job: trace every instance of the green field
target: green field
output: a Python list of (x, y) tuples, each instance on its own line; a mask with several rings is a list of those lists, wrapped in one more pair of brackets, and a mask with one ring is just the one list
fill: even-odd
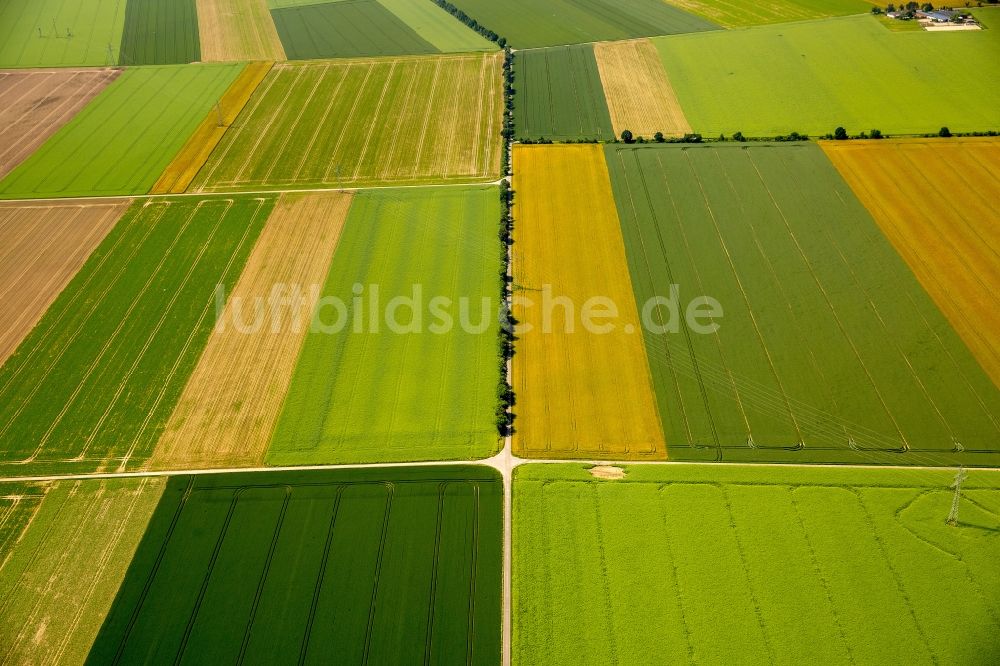
[[(37, 484), (0, 484), (0, 503), (3, 519), (0, 523), (0, 599), (4, 615), (0, 627), (0, 659), (5, 663), (83, 663), (110, 607), (166, 483), (162, 478), (48, 482)], [(10, 524), (18, 524), (16, 542), (8, 540)], [(7, 513), (11, 498), (17, 498), (13, 513)]]
[(752, 469), (721, 466), (630, 467), (625, 481), (594, 481), (581, 465), (529, 465), (516, 470), (513, 494), (513, 664), (523, 666), (553, 663), (652, 663), (989, 664), (1000, 651), (1000, 539), (1000, 479), (995, 472), (973, 472), (965, 486), (957, 527), (945, 525), (953, 493), (948, 490), (954, 471)]
[[(126, 16), (126, 0), (6, 0), (0, 4), (0, 68), (14, 67), (91, 66), (115, 65)], [(108, 45), (111, 45), (114, 56), (109, 58)]]
[[(357, 194), (340, 239), (322, 296), (339, 298), (347, 308), (343, 314), (330, 305), (316, 315), (324, 326), (344, 325), (341, 332), (312, 331), (306, 338), (266, 459), (272, 465), (430, 460), (459, 460), (489, 457), (500, 448), (494, 420), (499, 373), (497, 357), (497, 317), (500, 259), (496, 246), (500, 214), (498, 189), (491, 187), (462, 188), (369, 191)], [(389, 324), (388, 304), (399, 297), (414, 298), (415, 284), (423, 291), (417, 320), (405, 305), (392, 316), (398, 327)], [(452, 328), (436, 314), (430, 299), (452, 299), (441, 305), (455, 323)], [(464, 317), (471, 327), (461, 327), (462, 299), (468, 299)], [(381, 307), (371, 306), (376, 297)]]
[(727, 28), (798, 21), (828, 17), (869, 13), (873, 5), (879, 4), (860, 0), (775, 0), (765, 3), (742, 3), (731, 0), (666, 0), (671, 4)]
[(273, 204), (273, 198), (207, 199), (186, 198), (134, 204), (95, 251), (37, 325), (0, 370), (0, 475), (23, 475), (35, 472), (63, 473), (140, 467), (153, 448), (213, 327), (217, 283), (231, 290)]
[(592, 44), (521, 51), (516, 55), (515, 66), (517, 95), (515, 99), (515, 123), (518, 138), (536, 140), (543, 137), (554, 140), (589, 139), (609, 140), (614, 138), (614, 132)]
[(452, 4), (483, 25), (507, 39), (512, 46), (519, 49), (692, 32), (711, 30), (719, 27), (707, 20), (671, 6), (660, 0), (631, 0), (625, 3), (612, 0), (515, 0), (500, 3), (493, 0), (451, 0)]
[(679, 100), (694, 131), (713, 136), (741, 131), (746, 136), (774, 136), (795, 131), (812, 135), (831, 133), (840, 125), (855, 134), (875, 128), (890, 134), (935, 133), (944, 125), (955, 131), (1000, 130), (1000, 34), (1000, 30), (941, 33), (888, 31), (870, 15), (819, 21), (654, 39)]
[[(670, 457), (727, 460), (876, 463), (928, 465), (996, 465), (1000, 458), (1000, 394), (817, 144), (720, 144), (695, 147), (606, 147), (636, 299), (642, 312), (653, 296), (670, 297), (670, 285), (680, 285), (678, 331), (658, 334), (646, 326), (646, 345)], [(682, 321), (689, 301), (704, 295), (718, 300), (723, 309), (716, 334), (698, 333)], [(650, 322), (658, 326), (672, 320), (669, 306), (650, 308)]]
[(223, 65), (163, 66), (128, 69), (27, 159), (0, 181), (0, 199), (136, 194), (146, 193), (242, 69), (242, 64)]
[(93, 664), (192, 661), (218, 663), (362, 663), (383, 664), (446, 663), (496, 664), (500, 661), (502, 486), (498, 473), (486, 467), (426, 467), (420, 469), (206, 475), (171, 479), (88, 661)]
[(339, 1), (271, 10), (272, 17), (287, 56), (291, 60), (301, 60), (342, 57), (403, 55), (437, 53), (437, 49), (376, 0), (337, 0)]
[(498, 54), (443, 55), (386, 59), (343, 60), (275, 65), (192, 183), (192, 191), (226, 191), (384, 184), (419, 184), (494, 180), (499, 174), (502, 118), (501, 61)]
[(410, 0), (377, 0), (385, 7), (441, 52), (492, 51), (499, 47), (463, 24), (431, 1), (417, 2)]
[(169, 3), (158, 0), (128, 0), (124, 28), (118, 62), (122, 66), (164, 64), (179, 64), (197, 62), (201, 58), (196, 0), (175, 0)]

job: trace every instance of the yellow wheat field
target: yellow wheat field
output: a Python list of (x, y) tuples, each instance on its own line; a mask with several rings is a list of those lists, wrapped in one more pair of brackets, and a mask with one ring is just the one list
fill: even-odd
[[(513, 314), (521, 326), (513, 368), (513, 383), (517, 395), (514, 446), (516, 454), (536, 458), (588, 457), (606, 459), (665, 458), (666, 452), (625, 255), (625, 251), (603, 151), (599, 146), (519, 146), (514, 147), (515, 237), (513, 248), (514, 298)], [(614, 324), (614, 331), (605, 334), (584, 330), (580, 315), (585, 302), (594, 297), (606, 297), (617, 306), (618, 318), (596, 322)], [(543, 302), (546, 291), (573, 304), (575, 316), (567, 317), (563, 308), (553, 308), (554, 316), (546, 318)], [(566, 320), (573, 320), (575, 332), (567, 332)], [(545, 319), (549, 319), (551, 332), (545, 332)]]
[(267, 0), (197, 0), (197, 10), (202, 60), (206, 62), (230, 62), (248, 60), (259, 60), (282, 61), (287, 58), (270, 13)]
[(657, 132), (661, 132), (666, 136), (681, 136), (692, 131), (668, 78), (655, 46), (647, 38), (627, 41), (596, 43), (594, 51), (614, 130), (617, 136), (627, 129), (636, 136), (651, 137)]
[(257, 62), (248, 64), (219, 101), (218, 107), (212, 109), (179, 153), (168, 166), (150, 191), (153, 194), (176, 194), (185, 192), (193, 179), (208, 159), (228, 128), (233, 124), (253, 93), (272, 67), (273, 62)]
[(1000, 204), (1000, 141), (993, 139), (933, 139), (927, 140), (823, 142), (823, 148), (906, 262), (995, 383), (1000, 387)]
[[(153, 468), (250, 466), (261, 464), (291, 378), (302, 342), (309, 330), (310, 319), (319, 290), (311, 287), (323, 284), (352, 199), (348, 193), (284, 194), (276, 206), (226, 304), (221, 324), (217, 324), (205, 349), (158, 444), (150, 463)], [(263, 317), (255, 316), (255, 298), (262, 304)], [(303, 299), (294, 299), (296, 286)], [(271, 303), (283, 303), (272, 311)]]

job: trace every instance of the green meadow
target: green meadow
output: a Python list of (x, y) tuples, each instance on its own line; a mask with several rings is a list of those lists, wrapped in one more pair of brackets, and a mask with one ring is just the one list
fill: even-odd
[(147, 192), (243, 68), (242, 64), (159, 66), (128, 69), (29, 157), (0, 181), (0, 199), (139, 194)]
[(193, 661), (275, 663), (437, 663), (496, 664), (500, 661), (502, 530), (502, 484), (498, 472), (486, 467), (423, 467), (418, 469), (287, 472), (185, 476), (171, 478), (87, 663)]
[[(116, 65), (126, 17), (126, 0), (5, 0), (0, 6), (0, 68), (23, 67), (100, 66)], [(112, 53), (107, 50), (110, 44)]]
[[(346, 309), (321, 305), (314, 317), (315, 329), (307, 335), (266, 459), (271, 465), (467, 459), (488, 457), (499, 449), (494, 413), (499, 375), (497, 342), (500, 257), (497, 245), (500, 211), (497, 187), (360, 191), (355, 197), (321, 297), (337, 297)], [(405, 297), (422, 303), (416, 313), (404, 304), (390, 312), (388, 305)], [(449, 299), (439, 303), (454, 325), (433, 313), (431, 299)], [(463, 315), (469, 326), (461, 326)]]
[(687, 118), (694, 131), (713, 136), (742, 132), (745, 136), (768, 137), (795, 131), (811, 135), (831, 134), (838, 125), (853, 135), (876, 128), (887, 134), (936, 133), (944, 125), (954, 132), (1000, 130), (1000, 31), (1000, 27), (974, 32), (889, 32), (870, 15), (653, 39)]
[(520, 666), (547, 663), (827, 663), (989, 664), (1000, 650), (997, 631), (1000, 615), (1000, 539), (1000, 479), (996, 472), (973, 471), (964, 487), (957, 526), (946, 525), (953, 493), (948, 488), (955, 471), (768, 468), (735, 468), (727, 466), (633, 466), (622, 481), (595, 481), (582, 465), (529, 465), (516, 469), (513, 492), (513, 664)]
[[(609, 145), (606, 150), (637, 304), (647, 313), (644, 335), (670, 458), (736, 461), (995, 465), (1000, 459), (1000, 393), (817, 144), (730, 144), (632, 147)], [(689, 302), (704, 296), (714, 298), (722, 309), (700, 318), (701, 330), (684, 321)], [(669, 304), (650, 301), (655, 296), (670, 298), (672, 284), (680, 287), (676, 314)]]
[(707, 19), (723, 27), (732, 28), (755, 25), (790, 22), (836, 16), (868, 13), (874, 4), (863, 0), (770, 0), (766, 2), (733, 2), (733, 0), (666, 0), (671, 4)]
[(273, 205), (273, 198), (202, 199), (188, 198), (134, 204), (97, 249), (0, 371), (0, 474), (21, 475), (43, 470), (49, 473), (79, 473), (140, 467), (152, 450), (214, 326), (216, 284), (231, 290)]

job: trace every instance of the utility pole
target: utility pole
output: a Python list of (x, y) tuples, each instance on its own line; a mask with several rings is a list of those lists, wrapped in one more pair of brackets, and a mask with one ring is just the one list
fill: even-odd
[(52, 19), (53, 34), (57, 39), (59, 36), (59, 32), (58, 32), (55, 19)]
[(113, 49), (112, 44), (109, 43), (107, 46), (107, 65), (111, 66), (115, 65), (115, 61), (113, 53)]
[(960, 467), (955, 477), (954, 481), (950, 487), (954, 489), (954, 494), (950, 513), (946, 522), (948, 525), (955, 526), (958, 524), (958, 514), (962, 484), (967, 479), (968, 475), (964, 468)]
[(217, 127), (224, 127), (224, 121), (220, 103), (221, 102), (217, 101), (215, 106), (217, 113)]

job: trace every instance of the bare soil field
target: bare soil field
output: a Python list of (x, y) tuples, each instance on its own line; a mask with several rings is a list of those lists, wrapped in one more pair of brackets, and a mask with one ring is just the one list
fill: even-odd
[(120, 74), (121, 70), (107, 68), (70, 70), (45, 69), (18, 71), (0, 71), (0, 178), (4, 177), (61, 127)]
[(42, 315), (126, 210), (129, 201), (123, 199), (118, 202), (94, 204), (61, 204), (0, 205), (0, 322), (0, 366), (4, 363), (24, 337), (30, 332)]
[(594, 51), (615, 134), (619, 136), (626, 128), (635, 135), (650, 138), (658, 131), (667, 136), (681, 136), (692, 131), (668, 78), (655, 46), (647, 38), (629, 41), (599, 43), (594, 45)]
[(288, 388), (303, 341), (309, 330), (319, 286), (323, 284), (353, 197), (347, 193), (303, 194), (283, 195), (275, 207), (239, 279), (227, 301), (221, 322), (217, 322), (207, 345), (154, 452), (151, 464), (155, 468), (239, 466), (261, 464)]
[(286, 60), (285, 52), (272, 19), (266, 0), (197, 0), (197, 8), (202, 62), (230, 62), (244, 60)]

